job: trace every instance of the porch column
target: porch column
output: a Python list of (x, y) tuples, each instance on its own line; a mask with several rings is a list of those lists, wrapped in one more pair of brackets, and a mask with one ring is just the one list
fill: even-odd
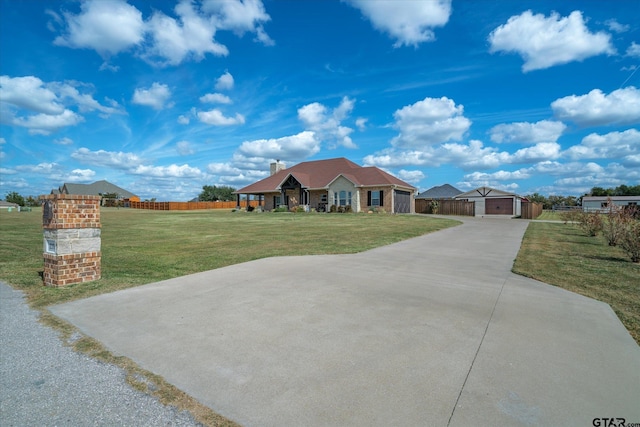
[(241, 208), (240, 204), (240, 200), (241, 196), (242, 195), (238, 194), (236, 196), (237, 199), (236, 208), (237, 209), (239, 210)]

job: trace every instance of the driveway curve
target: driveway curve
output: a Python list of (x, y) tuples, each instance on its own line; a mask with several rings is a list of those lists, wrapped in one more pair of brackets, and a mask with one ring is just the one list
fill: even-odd
[(510, 272), (528, 221), (468, 217), (462, 225), (358, 254), (269, 258), (164, 281), (51, 307), (51, 311), (101, 342), (113, 352), (131, 358), (144, 368), (156, 373), (222, 415), (246, 426), (497, 425), (592, 425), (594, 418), (625, 418), (628, 423), (640, 421), (640, 349), (608, 305)]

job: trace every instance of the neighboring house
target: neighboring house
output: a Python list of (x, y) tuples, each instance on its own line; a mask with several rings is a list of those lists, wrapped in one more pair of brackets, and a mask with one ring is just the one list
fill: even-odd
[(638, 206), (640, 203), (640, 196), (584, 196), (582, 199), (582, 208), (584, 212), (595, 211), (603, 211), (608, 209), (609, 198), (615, 206)]
[(498, 215), (521, 216), (521, 202), (524, 199), (516, 194), (488, 187), (481, 187), (455, 196), (455, 200), (463, 200), (475, 202), (475, 216), (494, 215)]
[(280, 206), (285, 206), (289, 209), (299, 206), (315, 209), (319, 211), (328, 211), (332, 205), (339, 207), (350, 206), (354, 212), (366, 211), (370, 208), (379, 208), (391, 213), (415, 213), (413, 195), (416, 189), (409, 184), (376, 167), (363, 167), (344, 158), (302, 162), (287, 169), (280, 161), (271, 164), (271, 176), (236, 191), (239, 205), (240, 195), (253, 196), (258, 199), (265, 210), (271, 210)]
[(96, 195), (115, 194), (117, 195), (116, 200), (127, 201), (135, 201), (140, 202), (140, 197), (105, 180), (101, 180), (90, 184), (86, 184), (64, 183), (62, 187), (52, 190), (51, 194), (64, 194), (87, 195)]
[(13, 208), (17, 209), (19, 206), (19, 205), (15, 203), (9, 202), (2, 200), (0, 200), (0, 209), (10, 209), (8, 208), (15, 209)]
[(449, 184), (445, 184), (440, 186), (435, 186), (417, 195), (415, 198), (418, 199), (441, 200), (444, 199), (452, 199), (463, 192)]

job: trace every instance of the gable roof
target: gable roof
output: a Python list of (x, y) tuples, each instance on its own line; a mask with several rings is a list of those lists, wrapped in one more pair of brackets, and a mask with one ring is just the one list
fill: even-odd
[(416, 199), (440, 199), (453, 198), (458, 195), (462, 193), (462, 191), (454, 187), (449, 184), (445, 184), (440, 186), (435, 186), (423, 192), (416, 196)]
[(336, 179), (341, 175), (350, 181), (356, 186), (385, 186), (394, 185), (409, 189), (415, 189), (411, 185), (376, 167), (363, 167), (345, 158), (335, 158), (323, 160), (303, 162), (279, 171), (273, 175), (249, 185), (236, 191), (235, 194), (257, 194), (269, 192), (278, 192), (285, 181), (291, 176), (297, 180), (303, 188), (311, 190), (318, 189), (325, 189)]
[(489, 187), (480, 187), (463, 193), (456, 195), (455, 197), (456, 199), (460, 198), (475, 197), (495, 197), (514, 196), (518, 198), (523, 198), (515, 193), (507, 192), (502, 190), (496, 189)]
[[(119, 198), (127, 199), (128, 198), (137, 197), (136, 195), (105, 180), (97, 181), (91, 184), (86, 184), (64, 183), (62, 187), (57, 191), (60, 193), (67, 194), (90, 195), (98, 195), (112, 193), (117, 194)], [(55, 194), (56, 190), (52, 190), (52, 194)]]

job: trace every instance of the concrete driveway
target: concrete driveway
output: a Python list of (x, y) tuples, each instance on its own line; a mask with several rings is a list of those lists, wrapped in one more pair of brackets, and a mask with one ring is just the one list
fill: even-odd
[(628, 422), (640, 422), (640, 350), (608, 305), (509, 272), (528, 222), (519, 220), (469, 218), (460, 226), (355, 255), (283, 257), (264, 259), (160, 282), (52, 307), (51, 311), (103, 343), (114, 353), (129, 357), (144, 368), (159, 375), (219, 413), (246, 426), (410, 426), (527, 425), (589, 426), (595, 418), (622, 417)]

